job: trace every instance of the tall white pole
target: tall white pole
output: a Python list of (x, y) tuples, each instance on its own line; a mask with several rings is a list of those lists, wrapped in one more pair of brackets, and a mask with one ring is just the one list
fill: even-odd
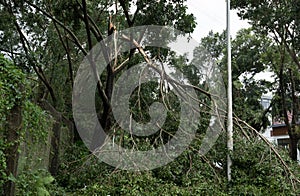
[[(227, 0), (227, 45), (228, 69), (228, 93), (227, 91), (228, 97), (228, 107), (227, 126), (227, 147), (229, 152), (231, 153), (233, 150), (233, 122), (232, 117), (233, 119), (232, 110), (232, 77), (231, 58), (231, 45), (230, 26), (230, 0)], [(227, 156), (227, 175), (228, 181), (231, 181), (231, 171), (232, 161), (229, 153)]]

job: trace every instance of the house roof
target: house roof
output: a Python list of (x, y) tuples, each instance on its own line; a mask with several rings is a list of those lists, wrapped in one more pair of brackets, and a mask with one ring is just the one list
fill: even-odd
[(284, 123), (281, 124), (274, 124), (270, 127), (274, 128), (279, 127), (283, 127), (287, 125)]

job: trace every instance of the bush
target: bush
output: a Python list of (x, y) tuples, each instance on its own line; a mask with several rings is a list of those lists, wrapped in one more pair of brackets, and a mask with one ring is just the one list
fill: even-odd
[[(174, 161), (167, 165), (151, 171), (138, 172), (124, 171), (118, 170), (98, 161), (92, 154), (91, 156), (86, 148), (82, 143), (78, 143), (71, 148), (72, 153), (66, 151), (57, 179), (58, 185), (64, 187), (66, 192), (73, 195), (273, 195), (299, 195), (299, 189), (293, 189), (290, 179), (290, 177), (276, 157), (271, 153), (269, 149), (261, 140), (253, 139), (248, 141), (241, 137), (235, 138), (235, 148), (233, 156), (233, 165), (232, 182), (228, 183), (226, 177), (226, 157), (222, 159), (216, 153), (217, 148), (225, 150), (222, 142), (216, 144), (216, 146), (204, 157), (199, 156), (196, 152), (190, 149), (186, 151)], [(292, 168), (294, 164), (284, 152), (281, 152), (282, 156)], [(223, 168), (217, 167), (214, 161), (218, 161)], [(219, 154), (227, 154), (221, 152)], [(223, 140), (221, 135), (220, 140)]]

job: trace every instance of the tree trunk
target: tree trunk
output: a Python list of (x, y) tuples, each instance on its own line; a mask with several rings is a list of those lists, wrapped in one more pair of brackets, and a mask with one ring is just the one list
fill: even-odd
[[(104, 103), (103, 112), (101, 118), (101, 124), (104, 131), (109, 131), (109, 130), (111, 126), (111, 121), (110, 117), (111, 111), (111, 106), (108, 104)], [(106, 84), (105, 93), (109, 102), (110, 103), (112, 95), (113, 89), (114, 77), (112, 69), (109, 64), (107, 68), (107, 79)]]
[(52, 105), (46, 100), (43, 99), (39, 101), (39, 106), (50, 113), (54, 118), (55, 119), (55, 123), (53, 124), (52, 131), (51, 144), (49, 166), (49, 171), (52, 176), (56, 176), (58, 171), (60, 162), (59, 157), (59, 153), (61, 146), (60, 147), (61, 139), (61, 130), (62, 124), (63, 124), (67, 125), (69, 130), (70, 130), (72, 135), (74, 134), (74, 126), (73, 121), (68, 119), (62, 115), (63, 114), (58, 111), (57, 111), (55, 107)]
[(299, 106), (297, 93), (296, 89), (296, 85), (295, 81), (296, 79), (292, 70), (293, 69), (289, 69), (291, 85), (292, 99), (292, 124), (291, 129), (289, 133), (290, 141), (290, 156), (292, 160), (297, 161), (297, 145), (299, 138), (297, 131), (298, 124), (297, 126), (298, 120)]
[(51, 139), (50, 160), (49, 167), (49, 171), (52, 176), (56, 176), (59, 168), (59, 152), (60, 140), (61, 122), (56, 120), (56, 121), (53, 126), (52, 131), (53, 129), (52, 134), (53, 134)]
[[(107, 69), (108, 74), (107, 78), (106, 83), (105, 93), (107, 97), (109, 103), (105, 103), (107, 102), (103, 101), (103, 113), (101, 114), (101, 118), (100, 123), (102, 128), (106, 133), (109, 132), (110, 129), (112, 124), (111, 115), (111, 108), (110, 103), (112, 95), (113, 89), (114, 80), (114, 76), (112, 70), (110, 66), (108, 66)], [(95, 129), (93, 135), (91, 146), (89, 147), (92, 152), (103, 145), (106, 138), (102, 138), (102, 136), (99, 129), (101, 128), (99, 127), (95, 127)]]
[[(5, 150), (6, 161), (7, 169), (6, 167), (6, 172), (7, 176), (12, 175), (16, 178), (17, 172), (18, 161), (19, 155), (18, 150), (20, 143), (20, 138), (19, 131), (21, 127), (22, 121), (22, 116), (20, 103), (19, 105), (15, 105), (11, 110), (7, 118), (7, 128), (5, 134), (7, 144), (11, 144)], [(9, 180), (4, 184), (3, 190), (4, 188), (4, 195), (8, 196), (12, 196), (15, 195), (15, 184), (13, 181)]]
[(290, 151), (290, 156), (292, 160), (297, 161), (297, 148), (298, 150), (297, 146), (299, 139), (296, 137), (292, 135), (290, 135), (290, 149), (289, 153)]
[(298, 142), (300, 138), (300, 136), (298, 132), (299, 131), (298, 128), (299, 130), (299, 125), (295, 125), (294, 127), (293, 125), (289, 131), (290, 143), (289, 150), (289, 154), (292, 160), (297, 161), (297, 154), (298, 146)]

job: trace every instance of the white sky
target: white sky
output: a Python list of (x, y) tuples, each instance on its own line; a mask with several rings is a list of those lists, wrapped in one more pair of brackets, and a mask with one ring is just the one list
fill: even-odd
[[(213, 30), (213, 32), (221, 32), (226, 29), (226, 10), (227, 0), (187, 0), (188, 12), (193, 14), (196, 18), (197, 25), (192, 36), (198, 43), (202, 38), (208, 35), (209, 31)], [(237, 11), (231, 10), (230, 16), (231, 24), (231, 36), (234, 38), (236, 34), (239, 29), (251, 27), (246, 21), (241, 20), (237, 15)], [(254, 78), (258, 80), (262, 79), (266, 79), (267, 81), (274, 82), (274, 78), (272, 77), (273, 73), (268, 71), (266, 71), (256, 74)], [(270, 96), (272, 92), (268, 92), (267, 95)]]
[[(187, 0), (188, 9), (189, 13), (193, 13), (196, 18), (197, 24), (196, 28), (192, 35), (195, 40), (199, 42), (201, 38), (207, 36), (210, 30), (213, 30), (213, 32), (221, 32), (226, 29), (226, 0)], [(230, 18), (231, 20), (231, 35), (234, 37), (239, 29), (249, 27), (249, 24), (245, 21), (240, 20), (235, 11), (231, 10)]]

